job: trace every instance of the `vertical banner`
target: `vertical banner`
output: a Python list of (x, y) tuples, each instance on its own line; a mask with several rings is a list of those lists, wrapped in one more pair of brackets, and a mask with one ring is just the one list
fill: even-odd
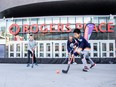
[(94, 28), (95, 24), (91, 23), (87, 23), (89, 24), (86, 24), (85, 28), (84, 37), (87, 41), (89, 40), (91, 35)]

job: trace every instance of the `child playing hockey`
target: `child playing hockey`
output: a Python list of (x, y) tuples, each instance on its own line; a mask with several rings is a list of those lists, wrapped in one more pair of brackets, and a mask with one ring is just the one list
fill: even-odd
[(73, 60), (73, 64), (77, 64), (75, 61), (74, 55), (73, 58), (72, 57), (73, 51), (73, 47), (75, 43), (75, 41), (73, 37), (71, 36), (69, 36), (69, 38), (67, 42), (68, 57), (69, 59), (68, 59), (70, 63), (70, 59), (71, 57)]
[(85, 38), (81, 36), (81, 31), (79, 29), (75, 29), (73, 33), (74, 33), (75, 40), (78, 42), (78, 46), (77, 44), (78, 47), (75, 46), (74, 48), (75, 48), (74, 52), (74, 56), (80, 55), (81, 57), (82, 62), (84, 66), (83, 71), (87, 71), (85, 72), (89, 71), (89, 67), (88, 69), (86, 58), (87, 59), (89, 60), (91, 64), (90, 68), (94, 67), (95, 65), (95, 64), (91, 59), (89, 56), (89, 52), (91, 48), (90, 49), (90, 44), (88, 42)]

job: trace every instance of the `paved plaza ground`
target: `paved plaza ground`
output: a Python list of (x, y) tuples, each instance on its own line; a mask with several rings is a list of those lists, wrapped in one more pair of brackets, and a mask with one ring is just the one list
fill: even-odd
[(38, 64), (40, 65), (33, 67), (35, 68), (28, 67), (27, 69), (26, 64), (0, 64), (0, 87), (116, 87), (116, 64), (97, 64), (97, 66), (92, 69), (91, 68), (89, 72), (83, 72), (82, 69), (82, 64), (72, 65), (71, 64), (70, 70), (68, 74), (64, 74), (60, 72), (60, 74), (56, 74), (56, 70), (60, 70), (65, 69), (67, 68), (67, 64)]

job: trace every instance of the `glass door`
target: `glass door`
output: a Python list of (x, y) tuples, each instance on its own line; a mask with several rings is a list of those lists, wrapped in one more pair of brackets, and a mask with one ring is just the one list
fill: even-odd
[(99, 53), (100, 53), (99, 46), (99, 40), (94, 40), (96, 41), (90, 40), (89, 42), (91, 46), (90, 57), (94, 58), (98, 58), (100, 56)]
[(100, 40), (101, 48), (101, 57), (105, 58), (108, 57), (115, 57), (115, 40), (105, 40), (107, 41), (102, 40), (101, 42)]
[(10, 58), (21, 58), (22, 56), (22, 43), (20, 42), (13, 42), (15, 41), (11, 42), (13, 41), (9, 42), (8, 46), (8, 50), (9, 54), (8, 53), (9, 57)]

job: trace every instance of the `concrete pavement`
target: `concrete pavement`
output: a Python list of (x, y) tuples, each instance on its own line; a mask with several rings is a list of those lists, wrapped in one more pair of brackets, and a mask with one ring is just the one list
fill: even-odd
[(64, 74), (60, 72), (60, 74), (56, 74), (56, 70), (60, 70), (68, 68), (66, 64), (62, 65), (54, 64), (40, 64), (39, 66), (35, 66), (33, 69), (30, 67), (28, 67), (27, 69), (26, 64), (0, 64), (0, 87), (116, 87), (116, 64), (97, 64), (97, 66), (92, 69), (88, 72), (83, 72), (82, 69), (82, 64), (72, 65), (71, 66), (70, 70), (68, 74)]

